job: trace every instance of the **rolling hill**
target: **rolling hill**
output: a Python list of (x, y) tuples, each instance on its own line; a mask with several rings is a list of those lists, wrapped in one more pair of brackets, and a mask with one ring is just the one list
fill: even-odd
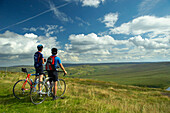
[[(66, 82), (67, 86), (66, 92), (63, 99), (58, 99), (54, 101), (49, 96), (41, 105), (35, 105), (30, 102), (29, 96), (24, 99), (25, 100), (20, 100), (16, 99), (13, 95), (12, 90), (14, 84), (17, 80), (22, 79), (26, 77), (24, 73), (9, 72), (7, 73), (1, 71), (0, 74), (0, 113), (22, 113), (39, 112), (46, 113), (50, 112), (55, 113), (55, 112), (70, 113), (98, 113), (149, 113), (164, 113), (170, 113), (170, 92), (163, 90), (159, 88), (147, 88), (135, 86), (128, 85), (122, 85), (112, 82), (101, 81), (89, 79), (71, 78), (67, 77), (63, 78)], [(84, 66), (89, 69), (89, 70), (94, 68), (88, 68), (92, 66)], [(90, 71), (95, 71), (94, 69)]]
[(123, 64), (125, 63), (114, 64), (96, 65), (85, 65), (73, 67), (70, 67), (67, 69), (70, 75), (70, 76), (74, 77), (85, 78), (103, 81), (108, 81), (113, 82), (124, 85), (130, 85), (146, 87), (159, 88), (166, 88), (170, 86), (170, 71), (169, 66), (170, 68), (170, 63), (168, 62), (162, 62), (160, 63), (136, 63), (138, 64), (132, 63)]

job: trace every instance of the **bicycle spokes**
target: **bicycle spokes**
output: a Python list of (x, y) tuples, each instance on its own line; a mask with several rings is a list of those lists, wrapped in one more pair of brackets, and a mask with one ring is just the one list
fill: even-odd
[(31, 88), (29, 83), (27, 83), (27, 85), (25, 80), (20, 80), (16, 82), (13, 88), (13, 93), (16, 98), (21, 99), (25, 99), (23, 98), (28, 97), (29, 93), (30, 95), (30, 90)]
[(59, 79), (57, 85), (57, 96), (60, 97), (65, 93), (66, 87), (65, 81), (61, 79)]
[(30, 93), (31, 100), (33, 104), (38, 104), (42, 103), (45, 99), (47, 95), (47, 89), (46, 85), (42, 83), (39, 83), (36, 85), (37, 86), (31, 89), (31, 95)]

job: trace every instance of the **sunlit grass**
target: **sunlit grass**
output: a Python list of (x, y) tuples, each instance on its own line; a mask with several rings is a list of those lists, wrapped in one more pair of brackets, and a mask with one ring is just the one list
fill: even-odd
[(23, 100), (19, 100), (14, 97), (12, 93), (12, 88), (15, 82), (20, 78), (25, 78), (26, 76), (21, 73), (8, 73), (6, 77), (1, 77), (0, 82), (0, 112), (11, 113), (15, 113), (22, 112), (26, 113), (35, 112), (51, 112), (74, 113), (85, 113), (89, 112), (100, 113), (146, 113), (170, 113), (170, 97), (168, 97), (169, 92), (163, 90), (158, 88), (146, 88), (134, 86), (119, 85), (115, 83), (111, 82), (98, 81), (86, 79), (72, 78), (62, 78), (66, 81), (67, 87), (66, 92), (63, 99), (58, 99), (53, 101), (51, 97), (47, 97), (47, 98), (42, 104), (38, 105), (33, 105), (30, 101), (29, 97)]

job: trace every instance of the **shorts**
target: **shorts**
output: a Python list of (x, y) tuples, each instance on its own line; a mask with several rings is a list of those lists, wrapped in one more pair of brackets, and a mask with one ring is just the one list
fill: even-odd
[(43, 67), (44, 66), (39, 66), (41, 67), (35, 68), (36, 70), (36, 76), (38, 76), (44, 74)]
[(54, 82), (58, 81), (58, 72), (56, 71), (48, 71), (48, 77), (50, 77), (49, 81), (51, 82), (54, 81)]

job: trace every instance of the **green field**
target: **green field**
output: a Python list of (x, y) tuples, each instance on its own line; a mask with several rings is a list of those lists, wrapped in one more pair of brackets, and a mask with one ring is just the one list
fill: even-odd
[(165, 88), (170, 87), (170, 63), (168, 62), (164, 62), (166, 63), (152, 63), (134, 64), (119, 64), (101, 65), (85, 65), (73, 67), (68, 68), (68, 71), (72, 77), (86, 78), (91, 79), (103, 81), (109, 81), (124, 85), (132, 85), (145, 87), (160, 88)]
[[(165, 88), (163, 89), (170, 87), (170, 62), (162, 62), (158, 63), (128, 63), (100, 64), (82, 65), (67, 67), (66, 68), (68, 72), (68, 75), (70, 75), (70, 78), (81, 78), (92, 79), (94, 80), (114, 82), (123, 85), (131, 85), (144, 87), (159, 88)], [(21, 72), (21, 68), (23, 67), (14, 67), (2, 68), (1, 66), (0, 70), (4, 70), (4, 72)], [(30, 66), (27, 67), (25, 66), (28, 70), (29, 71), (33, 69), (35, 68)]]
[[(66, 113), (88, 113), (86, 112), (93, 113), (149, 113), (164, 113), (170, 113), (170, 92), (164, 90), (159, 88), (148, 88), (126, 85), (120, 85), (113, 82), (98, 81), (94, 80), (86, 79), (74, 78), (70, 78), (74, 76), (72, 74), (70, 77), (62, 78), (65, 80), (67, 85), (67, 89), (63, 99), (58, 99), (54, 101), (49, 96), (41, 105), (35, 105), (30, 102), (29, 96), (22, 100), (18, 100), (13, 96), (12, 89), (14, 84), (17, 80), (22, 79), (26, 77), (23, 73), (10, 72), (6, 73), (1, 71), (0, 74), (0, 113), (33, 113), (37, 112), (44, 113), (61, 113), (59, 112)], [(81, 66), (78, 68), (88, 68), (92, 66)], [(73, 67), (66, 70), (72, 70), (79, 67)], [(95, 71), (92, 67), (90, 71)], [(84, 73), (82, 70), (80, 72)]]
[(21, 72), (21, 68), (27, 68), (27, 70), (33, 70), (35, 68), (32, 66), (17, 66), (15, 67), (0, 67), (0, 71), (11, 72)]

